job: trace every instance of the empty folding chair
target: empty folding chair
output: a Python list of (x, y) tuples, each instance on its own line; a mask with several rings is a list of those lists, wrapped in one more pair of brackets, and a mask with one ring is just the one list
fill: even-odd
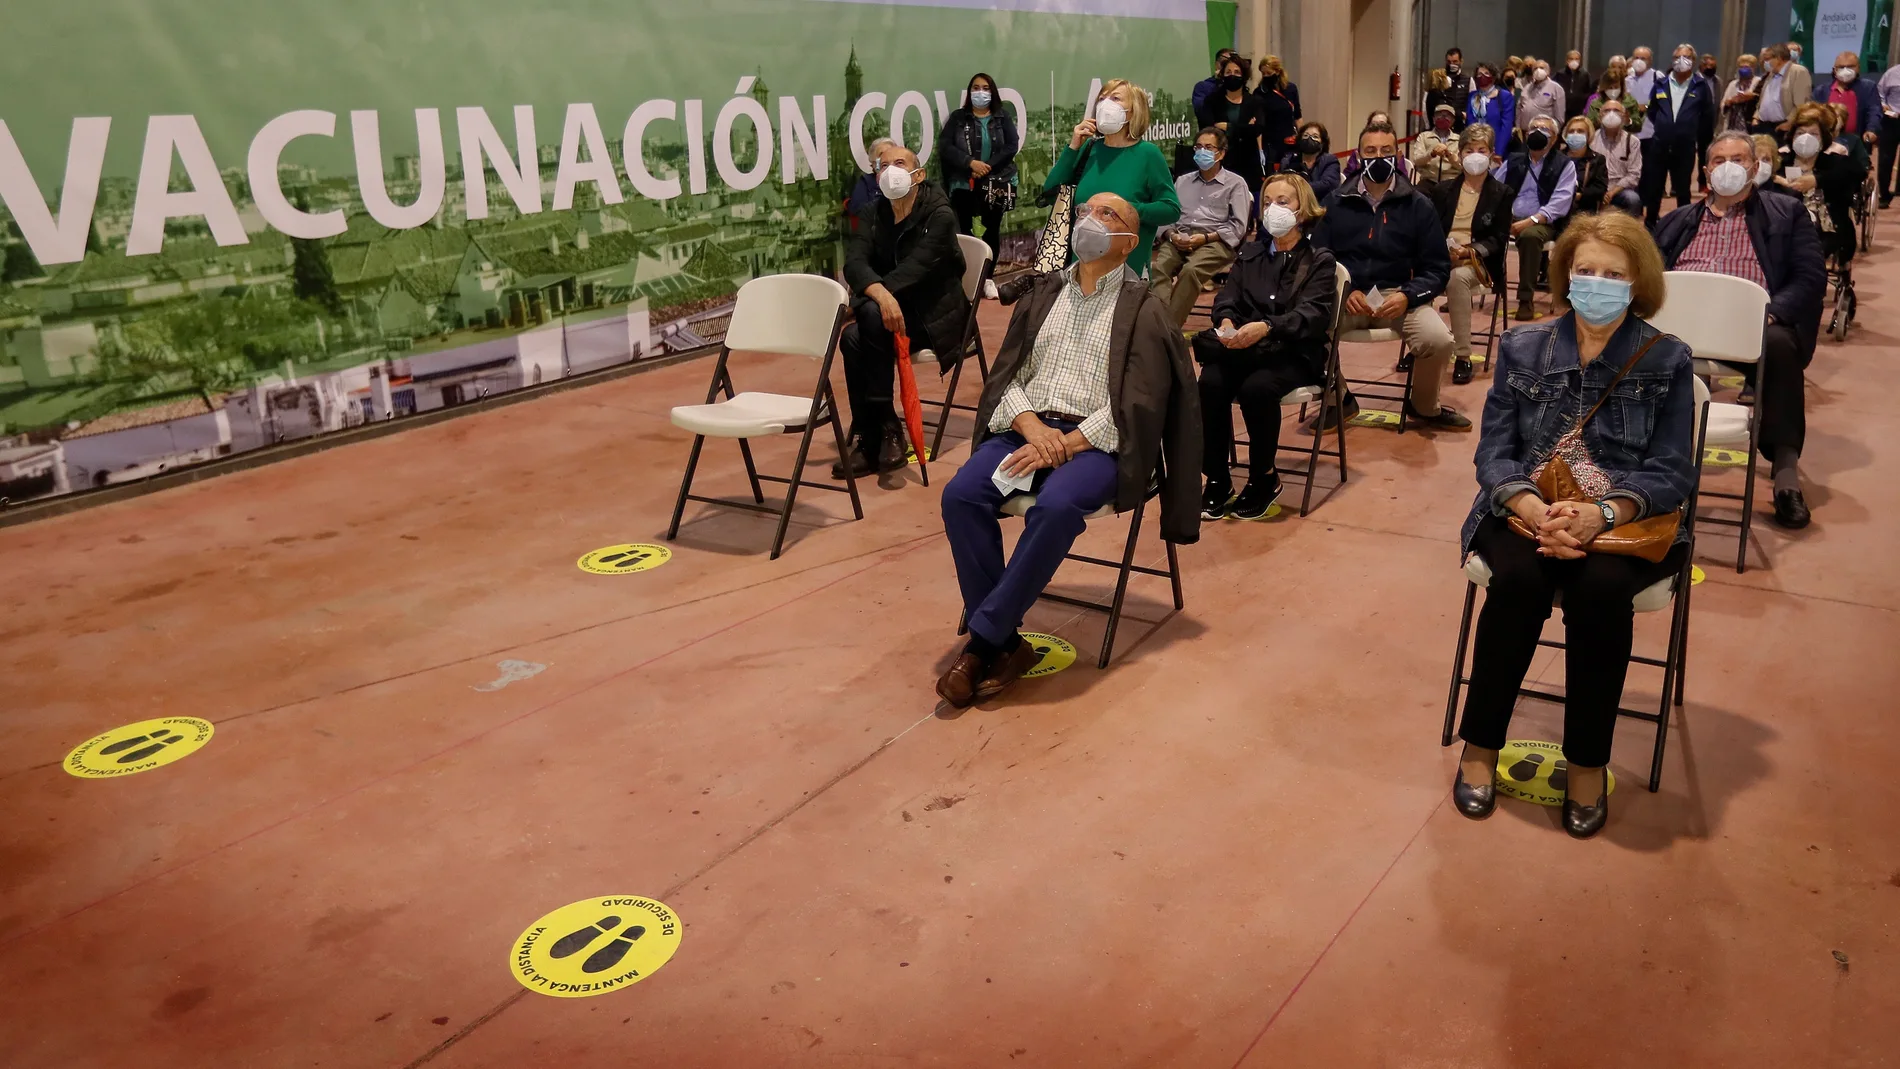
[[(860, 501), (848, 468), (843, 484), (805, 479), (804, 470), (814, 431), (821, 422), (830, 424), (840, 456), (846, 455), (845, 438), (828, 376), (847, 307), (847, 290), (833, 279), (804, 274), (786, 274), (755, 278), (741, 287), (704, 404), (673, 407), (671, 414), (673, 424), (696, 433), (666, 539), (675, 539), (687, 500), (780, 516), (770, 555), (773, 560), (780, 555), (799, 486), (849, 493), (856, 519), (864, 518)], [(820, 362), (810, 396), (735, 391), (728, 364), (733, 350), (809, 357)], [(695, 495), (690, 492), (706, 437), (737, 439), (754, 500), (748, 503)], [(799, 432), (801, 438), (790, 478), (758, 473), (747, 439)], [(760, 486), (761, 480), (788, 484), (782, 507), (767, 506)]]
[(1706, 522), (1740, 530), (1735, 569), (1743, 573), (1753, 518), (1759, 436), (1758, 402), (1765, 388), (1764, 369), (1759, 368), (1769, 295), (1761, 286), (1749, 280), (1703, 272), (1667, 271), (1667, 295), (1663, 308), (1649, 319), (1652, 325), (1685, 341), (1695, 354), (1697, 375), (1714, 375), (1752, 365), (1758, 366), (1755, 388), (1756, 404), (1712, 403), (1706, 436), (1708, 447), (1743, 452), (1747, 459), (1743, 494), (1708, 491), (1708, 497), (1742, 502), (1740, 519), (1705, 517)]
[[(971, 305), (958, 344), (957, 355), (951, 371), (945, 397), (942, 401), (923, 398), (922, 405), (938, 407), (939, 411), (927, 459), (934, 460), (939, 455), (950, 411), (955, 410), (975, 413), (978, 406), (955, 403), (964, 362), (970, 354), (976, 357), (981, 382), (987, 382), (988, 365), (977, 320), (978, 309), (984, 297), (984, 284), (990, 280), (993, 268), (990, 248), (984, 240), (970, 235), (959, 235), (957, 241), (964, 257), (963, 290)], [(938, 364), (937, 354), (928, 348), (912, 352), (912, 364)]]
[[(1659, 790), (1671, 702), (1680, 709), (1685, 696), (1697, 491), (1692, 488), (1682, 523), (1690, 530), (1689, 548), (1679, 572), (1639, 592), (1632, 602), (1635, 612), (1641, 614), (1673, 609), (1663, 658), (1632, 654), (1630, 662), (1663, 669), (1663, 686), (1655, 713), (1619, 706), (1618, 715), (1651, 722), (1656, 728), (1648, 788), (1652, 793)], [(1477, 591), (1488, 586), (1493, 573), (1481, 556), (1469, 554), (1463, 568), (1468, 581), (1440, 745), (1452, 745), (1460, 691), (1472, 682), (1465, 670)], [(1700, 479), (1704, 431), (1708, 428), (1709, 390), (1699, 377), (1694, 380), (1696, 427), (1693, 437), (1696, 450), (1696, 485)], [(1564, 694), (1528, 686), (1520, 686), (1519, 695), (1563, 704)], [(1539, 638), (1539, 645), (1564, 651), (1566, 642)]]

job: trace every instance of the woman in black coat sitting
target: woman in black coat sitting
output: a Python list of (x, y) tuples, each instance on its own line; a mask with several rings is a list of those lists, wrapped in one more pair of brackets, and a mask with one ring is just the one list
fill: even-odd
[[(1248, 520), (1263, 519), (1282, 491), (1275, 467), (1283, 397), (1297, 388), (1322, 384), (1337, 310), (1336, 266), (1332, 252), (1312, 245), (1307, 230), (1324, 212), (1305, 178), (1282, 173), (1266, 179), (1262, 191), (1262, 238), (1242, 246), (1211, 312), (1218, 329), (1200, 331), (1191, 348), (1202, 367), (1199, 382), (1204, 438), (1203, 472), (1207, 479), (1202, 508), (1203, 520), (1217, 520), (1229, 515)], [(1229, 462), (1234, 436), (1232, 405), (1238, 399), (1251, 441), (1249, 482), (1237, 496), (1233, 491)]]
[(1218, 75), (1218, 90), (1205, 98), (1197, 112), (1200, 128), (1212, 127), (1223, 131), (1228, 141), (1223, 165), (1245, 181), (1251, 194), (1258, 198), (1263, 174), (1260, 155), (1260, 146), (1264, 120), (1263, 107), (1259, 97), (1246, 91), (1246, 60), (1236, 56), (1230, 56), (1223, 60)]

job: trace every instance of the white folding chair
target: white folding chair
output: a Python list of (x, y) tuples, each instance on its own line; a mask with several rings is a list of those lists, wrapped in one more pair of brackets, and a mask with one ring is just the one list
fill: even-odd
[[(928, 458), (933, 461), (939, 455), (950, 411), (957, 410), (976, 413), (978, 406), (955, 403), (964, 360), (973, 352), (977, 359), (981, 380), (987, 383), (988, 367), (977, 319), (978, 308), (984, 296), (985, 283), (990, 280), (993, 269), (991, 250), (985, 240), (969, 235), (959, 235), (957, 239), (964, 259), (963, 288), (970, 307), (959, 341), (956, 360), (951, 371), (945, 398), (941, 401), (923, 398), (921, 404), (939, 408)], [(937, 363), (937, 353), (927, 348), (912, 351), (913, 364)]]
[[(1619, 706), (1617, 714), (1655, 724), (1656, 731), (1648, 787), (1652, 793), (1659, 790), (1671, 701), (1678, 708), (1684, 704), (1697, 498), (1710, 403), (1708, 386), (1699, 378), (1694, 378), (1696, 475), (1682, 521), (1690, 530), (1689, 549), (1678, 572), (1640, 591), (1632, 601), (1636, 613), (1653, 613), (1674, 607), (1664, 656), (1659, 659), (1633, 653), (1629, 661), (1663, 669), (1663, 685), (1656, 713)], [(1440, 745), (1452, 745), (1460, 690), (1472, 682), (1465, 669), (1477, 590), (1488, 587), (1493, 574), (1487, 563), (1474, 552), (1467, 557), (1464, 566), (1467, 588)], [(1561, 704), (1564, 694), (1520, 685), (1518, 694)], [(1538, 645), (1565, 650), (1566, 642), (1539, 638)], [(1555, 604), (1561, 605), (1561, 591)]]
[[(833, 279), (808, 274), (785, 274), (755, 278), (741, 287), (704, 404), (673, 407), (670, 414), (673, 424), (696, 434), (666, 539), (676, 538), (687, 500), (780, 516), (770, 555), (773, 560), (780, 555), (799, 486), (849, 493), (856, 519), (863, 519), (862, 507), (848, 465), (844, 485), (805, 479), (803, 474), (815, 427), (822, 422), (830, 423), (841, 458), (846, 456), (845, 438), (828, 376), (847, 308), (847, 290)], [(759, 392), (736, 393), (728, 366), (731, 351), (807, 356), (820, 362), (816, 381), (809, 397)], [(754, 498), (750, 503), (700, 496), (689, 493), (706, 437), (737, 439)], [(796, 432), (802, 435), (790, 478), (758, 474), (747, 439)], [(760, 480), (788, 484), (782, 508), (765, 505)]]
[[(1341, 377), (1338, 340), (1340, 336), (1339, 321), (1344, 314), (1344, 302), (1351, 283), (1350, 273), (1344, 266), (1336, 264), (1336, 316), (1323, 379), (1319, 385), (1300, 387), (1282, 396), (1281, 407), (1299, 406), (1298, 420), (1306, 421), (1309, 405), (1319, 403), (1322, 412), (1329, 408), (1342, 413), (1345, 388)], [(1276, 466), (1276, 474), (1301, 477), (1305, 483), (1300, 516), (1309, 515), (1319, 457), (1337, 457), (1340, 468), (1340, 486), (1348, 479), (1344, 421), (1336, 421), (1337, 449), (1321, 449), (1323, 419), (1313, 419), (1310, 443), (1280, 443), (1278, 449), (1296, 449), (1307, 454), (1308, 464), (1302, 469)], [(1239, 449), (1243, 446), (1252, 449), (1249, 427), (1249, 437), (1236, 436), (1230, 455), (1230, 467), (1237, 471), (1248, 468), (1240, 462)]]
[[(1354, 330), (1335, 330), (1333, 352), (1336, 361), (1340, 343), (1375, 344), (1396, 341), (1400, 343), (1398, 364), (1405, 372), (1404, 384), (1397, 393), (1385, 392), (1396, 388), (1394, 384), (1381, 379), (1355, 379), (1341, 376), (1341, 384), (1363, 387), (1355, 393), (1360, 399), (1395, 401), (1400, 403), (1397, 431), (1403, 435), (1407, 421), (1407, 411), (1410, 406), (1415, 371), (1400, 328), (1374, 327)], [(1343, 316), (1346, 301), (1342, 298), (1340, 308)], [(1340, 410), (1342, 427), (1344, 411)]]
[(1739, 451), (1747, 457), (1744, 491), (1740, 494), (1710, 491), (1705, 496), (1742, 502), (1740, 519), (1706, 517), (1707, 522), (1740, 529), (1735, 568), (1738, 574), (1744, 571), (1753, 516), (1759, 436), (1759, 402), (1766, 388), (1764, 373), (1760, 368), (1769, 293), (1751, 280), (1703, 272), (1672, 271), (1666, 273), (1667, 295), (1663, 308), (1649, 319), (1652, 325), (1683, 340), (1694, 351), (1697, 375), (1717, 375), (1724, 369), (1756, 365), (1755, 404), (1711, 403), (1706, 436), (1708, 447)]

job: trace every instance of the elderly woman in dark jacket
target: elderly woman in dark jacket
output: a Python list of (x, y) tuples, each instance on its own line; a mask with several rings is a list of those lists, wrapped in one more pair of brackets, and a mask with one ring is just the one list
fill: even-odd
[(1303, 122), (1300, 126), (1293, 149), (1287, 153), (1280, 166), (1281, 172), (1289, 172), (1305, 178), (1319, 202), (1323, 204), (1342, 183), (1341, 162), (1331, 153), (1329, 132), (1323, 124), (1315, 120)]
[(1018, 134), (990, 76), (979, 72), (968, 82), (965, 105), (950, 113), (940, 133), (938, 147), (944, 182), (962, 234), (974, 234), (973, 223), (980, 218), (984, 226), (984, 237), (994, 259), (998, 254), (1002, 216), (1016, 204), (1017, 170), (1014, 160), (1019, 148)]
[(1445, 291), (1454, 344), (1454, 383), (1469, 383), (1473, 377), (1471, 326), (1473, 297), (1494, 289), (1504, 277), (1505, 250), (1510, 241), (1512, 195), (1507, 187), (1489, 172), (1497, 135), (1486, 122), (1469, 123), (1459, 138), (1460, 182), (1440, 182), (1429, 193), (1447, 239), (1452, 268)]
[[(1201, 519), (1262, 519), (1282, 491), (1275, 467), (1283, 397), (1293, 390), (1322, 383), (1337, 309), (1336, 267), (1332, 252), (1313, 246), (1308, 235), (1311, 223), (1324, 213), (1307, 181), (1298, 175), (1282, 173), (1267, 179), (1262, 188), (1262, 239), (1243, 245), (1211, 312), (1218, 329), (1196, 334), (1191, 350), (1202, 367), (1199, 380), (1204, 448), (1202, 473), (1207, 477)], [(1234, 437), (1232, 406), (1238, 399), (1251, 441), (1249, 481), (1238, 496), (1232, 489), (1229, 459)]]
[[(1551, 255), (1552, 294), (1563, 294), (1572, 312), (1556, 320), (1517, 328), (1506, 335), (1484, 413), (1475, 462), (1480, 490), (1461, 535), (1464, 554), (1480, 556), (1492, 575), (1476, 631), (1471, 678), (1460, 733), (1466, 745), (1453, 789), (1455, 804), (1465, 816), (1481, 820), (1495, 808), (1495, 771), (1517, 697), (1555, 598), (1561, 592), (1566, 629), (1564, 826), (1576, 838), (1593, 836), (1607, 822), (1607, 766), (1632, 644), (1634, 596), (1650, 585), (1679, 573), (1689, 550), (1686, 524), (1661, 562), (1592, 551), (1592, 540), (1614, 526), (1683, 509), (1693, 489), (1695, 401), (1690, 348), (1644, 321), (1659, 309), (1666, 293), (1661, 255), (1638, 219), (1611, 211), (1574, 219)], [(1586, 500), (1544, 501), (1536, 487), (1539, 470), (1558, 454), (1568, 463)], [(1535, 539), (1517, 533), (1506, 520), (1515, 514), (1536, 533)]]

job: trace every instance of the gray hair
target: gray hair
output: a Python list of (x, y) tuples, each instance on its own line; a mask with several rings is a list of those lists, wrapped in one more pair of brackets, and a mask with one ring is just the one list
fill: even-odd
[(1487, 144), (1495, 150), (1497, 143), (1495, 129), (1485, 122), (1472, 122), (1467, 125), (1460, 136), (1459, 145), (1461, 149), (1469, 149), (1473, 144), (1482, 143)]
[(1704, 158), (1705, 166), (1717, 147), (1726, 142), (1741, 142), (1748, 146), (1751, 155), (1759, 155), (1751, 135), (1739, 130), (1725, 130), (1715, 135)]

